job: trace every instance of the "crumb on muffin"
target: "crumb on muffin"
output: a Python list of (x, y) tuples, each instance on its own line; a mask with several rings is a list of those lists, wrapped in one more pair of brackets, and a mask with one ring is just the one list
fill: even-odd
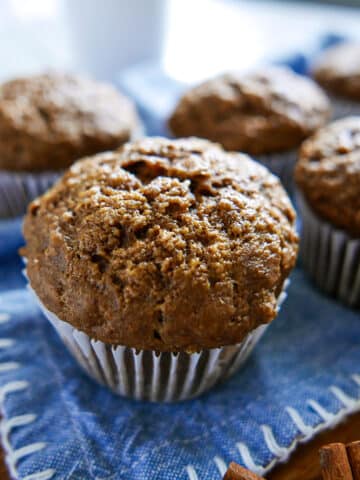
[(282, 152), (298, 147), (301, 141), (325, 123), (330, 115), (330, 107), (326, 94), (310, 79), (296, 74), (290, 70), (283, 67), (267, 67), (249, 74), (229, 73), (211, 79), (187, 91), (179, 101), (169, 120), (169, 128), (175, 136), (197, 136), (221, 143), (228, 150), (235, 150), (257, 155)]
[(338, 96), (358, 101), (360, 101), (360, 43), (341, 43), (325, 51), (314, 64), (312, 69), (314, 77), (322, 87)]
[(0, 169), (12, 171), (28, 171), (33, 172), (59, 170), (65, 169), (77, 159), (83, 156), (116, 148), (133, 138), (141, 126), (134, 107), (131, 101), (110, 85), (99, 83), (81, 76), (53, 72), (49, 73), (14, 79), (0, 85)]
[(305, 141), (301, 148), (295, 174), (298, 187), (313, 210), (321, 217), (335, 226), (345, 230), (356, 238), (360, 238), (360, 117), (349, 117), (332, 123), (321, 129), (312, 137)]
[(30, 205), (24, 224), (26, 242), (27, 272), (32, 286), (46, 307), (60, 318), (92, 337), (107, 343), (160, 351), (192, 351), (238, 343), (258, 325), (271, 322), (276, 315), (278, 298), (296, 259), (298, 240), (295, 230), (295, 213), (286, 193), (277, 178), (266, 169), (243, 154), (225, 152), (219, 145), (195, 138), (176, 140), (160, 138), (146, 138), (136, 142), (127, 144), (117, 151), (98, 155), (76, 162), (53, 188)]

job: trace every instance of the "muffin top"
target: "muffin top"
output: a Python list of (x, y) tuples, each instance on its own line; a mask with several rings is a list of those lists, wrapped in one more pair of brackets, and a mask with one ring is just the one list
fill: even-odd
[(15, 79), (0, 85), (0, 168), (15, 171), (39, 171), (64, 169), (80, 157), (117, 147), (130, 139), (140, 125), (132, 102), (108, 84), (102, 84), (86, 78), (67, 74), (48, 73), (34, 76)]
[(296, 74), (288, 69), (279, 67), (270, 67), (245, 75), (234, 73), (225, 74), (207, 81), (186, 92), (180, 100), (169, 120), (169, 127), (176, 136), (184, 136), (195, 135), (221, 143), (228, 150), (237, 150), (255, 154), (264, 154), (289, 150), (298, 146), (301, 141), (326, 121), (329, 115), (330, 107), (326, 96), (312, 80)]
[(323, 87), (337, 95), (360, 101), (360, 44), (344, 43), (326, 50), (313, 67), (313, 74), (315, 78)]
[(295, 214), (287, 195), (276, 177), (245, 155), (227, 153), (218, 145), (199, 139), (182, 139), (173, 141), (160, 138), (147, 138), (125, 146), (116, 152), (101, 154), (76, 162), (54, 187), (30, 205), (25, 221), (24, 232), (27, 243), (24, 253), (28, 260), (27, 269), (31, 285), (49, 310), (93, 338), (112, 344), (162, 351), (190, 351), (238, 343), (250, 331), (259, 325), (269, 322), (276, 316), (278, 298), (286, 278), (294, 265), (297, 251), (297, 237), (294, 227)]
[(312, 137), (304, 142), (301, 148), (295, 174), (297, 183), (311, 207), (323, 218), (336, 226), (345, 230), (350, 234), (356, 237), (360, 237), (360, 117), (349, 117), (336, 121), (321, 129)]

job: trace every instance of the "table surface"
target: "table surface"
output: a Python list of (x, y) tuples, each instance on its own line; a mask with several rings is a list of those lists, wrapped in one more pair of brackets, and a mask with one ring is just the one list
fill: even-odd
[[(321, 480), (318, 456), (318, 451), (321, 446), (329, 443), (336, 442), (348, 443), (352, 441), (360, 439), (360, 412), (347, 418), (347, 420), (331, 430), (325, 431), (318, 435), (311, 441), (298, 447), (291, 457), (288, 463), (278, 466), (267, 476), (267, 480)], [(0, 449), (0, 480), (10, 480), (4, 459), (4, 452)]]

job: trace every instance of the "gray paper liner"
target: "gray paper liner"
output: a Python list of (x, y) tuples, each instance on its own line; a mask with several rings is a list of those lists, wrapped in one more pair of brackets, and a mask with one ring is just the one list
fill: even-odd
[(28, 204), (34, 199), (49, 189), (61, 175), (61, 172), (43, 172), (35, 173), (0, 171), (0, 218), (16, 217), (25, 213)]
[(302, 219), (302, 231), (300, 249), (302, 261), (304, 266), (320, 289), (351, 307), (360, 307), (360, 239), (355, 239), (349, 236), (345, 231), (338, 229), (320, 218), (313, 212), (302, 195), (297, 192), (297, 203)]
[(351, 116), (360, 116), (360, 102), (358, 102), (333, 96), (330, 96), (330, 98), (332, 109), (332, 119), (335, 120), (346, 117)]
[(260, 155), (255, 157), (255, 159), (265, 166), (274, 174), (279, 177), (282, 183), (289, 194), (293, 196), (294, 190), (294, 171), (297, 159), (297, 153), (296, 149), (291, 151), (274, 154)]
[[(194, 354), (149, 351), (136, 349), (123, 346), (114, 346), (92, 339), (87, 335), (61, 320), (44, 306), (36, 294), (28, 283), (28, 288), (35, 298), (44, 314), (52, 324), (71, 353), (87, 373), (95, 380), (111, 389), (116, 394), (137, 399), (158, 402), (173, 402), (185, 400), (199, 396), (216, 384), (234, 374), (246, 360), (269, 325), (261, 325), (252, 332), (248, 334), (242, 342), (236, 345), (204, 350)], [(286, 296), (285, 290), (290, 282), (286, 280), (283, 291), (278, 298), (278, 311)]]

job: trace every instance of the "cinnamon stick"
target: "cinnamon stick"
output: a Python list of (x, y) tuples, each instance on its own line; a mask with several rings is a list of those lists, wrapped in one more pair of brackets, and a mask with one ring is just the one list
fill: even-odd
[(347, 445), (346, 450), (347, 448), (348, 459), (352, 470), (353, 480), (360, 480), (360, 441), (356, 441)]
[(340, 443), (334, 443), (325, 446), (321, 448), (319, 452), (320, 456), (320, 462), (323, 480), (353, 480), (353, 476), (347, 454), (347, 451), (345, 445)]
[(225, 475), (222, 480), (265, 480), (265, 479), (239, 465), (234, 462), (231, 462)]

